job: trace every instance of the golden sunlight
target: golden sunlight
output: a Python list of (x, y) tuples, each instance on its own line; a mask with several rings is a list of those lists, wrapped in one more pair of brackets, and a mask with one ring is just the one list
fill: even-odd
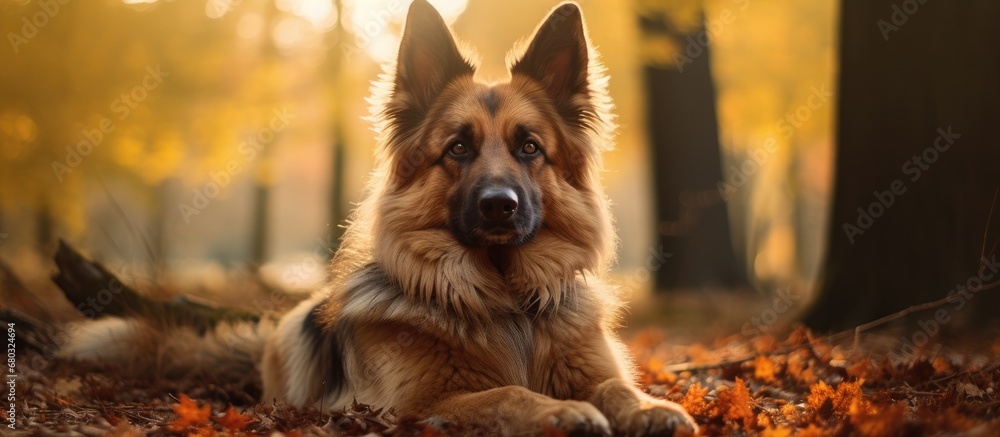
[[(354, 36), (354, 46), (364, 51), (374, 60), (381, 63), (390, 60), (395, 54), (406, 10), (410, 2), (398, 0), (347, 0), (344, 4), (344, 28)], [(468, 4), (468, 0), (435, 0), (431, 2), (449, 24), (453, 24), (458, 17), (464, 12)]]
[(279, 10), (298, 16), (308, 21), (317, 29), (327, 29), (333, 27), (336, 23), (338, 19), (337, 12), (330, 0), (277, 0), (275, 3)]

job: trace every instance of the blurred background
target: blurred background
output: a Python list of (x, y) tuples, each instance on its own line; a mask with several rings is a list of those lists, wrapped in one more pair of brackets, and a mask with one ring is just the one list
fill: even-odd
[[(818, 328), (831, 328), (939, 297), (977, 271), (991, 205), (997, 182), (997, 134), (984, 129), (996, 119), (997, 56), (974, 41), (998, 40), (983, 20), (998, 8), (987, 2), (951, 5), (905, 1), (652, 0), (580, 0), (592, 41), (604, 57), (620, 124), (615, 151), (606, 156), (605, 184), (613, 201), (621, 242), (621, 261), (613, 274), (637, 302), (672, 303), (671, 315), (681, 318), (686, 306), (808, 320)], [(374, 136), (367, 121), (369, 85), (395, 55), (408, 2), (404, 0), (1, 0), (0, 25), (8, 47), (0, 47), (0, 258), (25, 281), (45, 282), (52, 269), (48, 261), (59, 237), (95, 256), (130, 281), (169, 285), (182, 290), (231, 288), (233, 272), (251, 275), (269, 286), (292, 291), (315, 290), (373, 163)], [(557, 1), (432, 0), (458, 36), (482, 56), (481, 80), (505, 79), (505, 54), (519, 39), (527, 37)], [(953, 125), (962, 145), (937, 153), (923, 180), (911, 180), (905, 163), (934, 144), (939, 130)], [(860, 216), (897, 178), (906, 185), (869, 227)]]

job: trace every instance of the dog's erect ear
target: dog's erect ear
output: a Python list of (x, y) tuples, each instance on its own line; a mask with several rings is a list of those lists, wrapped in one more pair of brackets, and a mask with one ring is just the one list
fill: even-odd
[(580, 9), (575, 3), (564, 3), (554, 9), (537, 29), (523, 56), (511, 65), (511, 73), (528, 75), (541, 83), (554, 101), (561, 114), (571, 118), (579, 115), (573, 100), (577, 94), (586, 93), (588, 89), (589, 50)]
[(425, 0), (414, 0), (409, 9), (397, 59), (394, 94), (405, 93), (418, 109), (426, 110), (437, 94), (452, 80), (459, 76), (474, 73), (475, 67), (463, 57), (444, 20), (435, 8)]

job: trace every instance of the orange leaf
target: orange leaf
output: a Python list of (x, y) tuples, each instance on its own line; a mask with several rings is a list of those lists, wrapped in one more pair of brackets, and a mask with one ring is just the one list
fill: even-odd
[(770, 383), (775, 381), (775, 364), (769, 357), (762, 355), (757, 357), (753, 363), (754, 371), (754, 377), (766, 383)]
[(211, 427), (202, 426), (194, 429), (187, 434), (187, 437), (217, 437), (218, 435), (217, 431)]
[(773, 421), (769, 415), (764, 412), (762, 412), (757, 415), (757, 427), (761, 428), (766, 430), (773, 427), (774, 425)]
[(777, 428), (769, 427), (763, 430), (761, 434), (762, 437), (791, 437), (793, 430), (788, 427), (782, 426)]
[(791, 376), (797, 381), (804, 384), (812, 384), (816, 382), (817, 378), (811, 367), (811, 362), (807, 355), (807, 351), (801, 351), (790, 353), (787, 360), (786, 371)]
[(179, 417), (170, 423), (169, 428), (174, 431), (179, 432), (184, 430), (189, 427), (197, 427), (209, 424), (209, 420), (211, 413), (211, 406), (206, 404), (200, 408), (197, 403), (182, 393), (178, 404), (173, 407), (173, 411)]
[(906, 421), (906, 409), (905, 405), (895, 404), (877, 410), (873, 409), (868, 410), (858, 409), (857, 406), (852, 404), (850, 418), (850, 422), (855, 428), (856, 433), (861, 436), (883, 436), (896, 434), (899, 430), (903, 428)]
[(231, 405), (223, 416), (215, 418), (215, 421), (221, 425), (225, 430), (232, 432), (241, 431), (251, 423), (255, 421), (252, 417), (236, 412), (232, 406)]
[(865, 398), (861, 388), (865, 380), (861, 379), (853, 382), (845, 382), (840, 384), (837, 388), (837, 397), (834, 404), (835, 410), (842, 414), (848, 414), (852, 415), (861, 414), (874, 414), (875, 410), (870, 401)]
[(947, 374), (953, 372), (954, 368), (948, 360), (942, 357), (938, 357), (933, 361), (932, 365), (934, 368), (936, 374)]
[(825, 416), (832, 414), (838, 417), (851, 416), (862, 414), (870, 414), (874, 412), (874, 406), (865, 398), (861, 389), (864, 379), (852, 382), (842, 382), (835, 390), (821, 381), (810, 387), (810, 393), (807, 398), (807, 411)]
[(794, 423), (798, 421), (799, 415), (799, 411), (794, 404), (787, 404), (781, 407), (781, 413), (787, 421)]
[[(810, 387), (810, 392), (807, 397), (806, 410), (811, 413), (818, 413), (828, 408), (832, 409), (832, 399), (835, 393), (834, 389), (829, 386), (824, 382), (820, 381)], [(827, 403), (831, 406), (826, 407)]]
[(862, 379), (868, 377), (869, 373), (872, 369), (872, 364), (870, 359), (862, 359), (847, 367), (846, 371), (849, 377), (856, 379)]
[(725, 420), (738, 422), (742, 424), (744, 428), (749, 429), (756, 423), (756, 417), (751, 407), (753, 403), (749, 390), (742, 379), (737, 377), (733, 388), (718, 393), (716, 405)]
[(710, 391), (706, 388), (704, 388), (698, 383), (694, 383), (688, 390), (680, 401), (680, 403), (688, 413), (695, 417), (704, 417), (709, 410), (709, 406), (705, 401), (705, 395)]
[(801, 429), (795, 433), (795, 437), (821, 437), (825, 435), (822, 429), (818, 427), (814, 424), (809, 424), (807, 428)]
[(778, 345), (778, 341), (772, 335), (766, 334), (762, 334), (752, 339), (753, 346), (756, 351), (763, 354), (768, 354), (772, 352), (776, 349)]

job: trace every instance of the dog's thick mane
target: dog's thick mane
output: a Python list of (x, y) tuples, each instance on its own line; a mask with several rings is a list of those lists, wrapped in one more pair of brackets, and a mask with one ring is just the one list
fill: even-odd
[[(564, 164), (579, 172), (572, 176), (563, 174), (557, 185), (563, 194), (545, 199), (547, 216), (535, 238), (524, 245), (502, 249), (508, 261), (503, 274), (492, 263), (487, 249), (464, 246), (458, 242), (447, 228), (437, 227), (422, 228), (415, 220), (413, 210), (427, 209), (428, 199), (408, 194), (408, 190), (426, 182), (417, 177), (402, 184), (398, 172), (421, 172), (423, 163), (416, 163), (399, 153), (403, 143), (418, 147), (426, 125), (423, 114), (414, 114), (409, 104), (414, 97), (399, 89), (396, 63), (386, 64), (379, 80), (373, 83), (370, 120), (377, 134), (376, 167), (368, 183), (363, 200), (353, 212), (339, 249), (331, 266), (332, 289), (335, 294), (353, 274), (372, 262), (384, 270), (409, 299), (444, 308), (466, 320), (489, 319), (494, 312), (530, 309), (540, 314), (581, 293), (581, 288), (598, 289), (591, 293), (612, 293), (602, 282), (608, 268), (615, 260), (617, 246), (609, 203), (601, 184), (602, 152), (612, 149), (615, 126), (605, 70), (596, 51), (588, 42), (586, 90), (573, 96), (573, 104), (580, 108), (579, 118), (562, 124)], [(507, 56), (513, 80), (532, 80), (517, 74), (517, 66), (524, 58), (529, 38)], [(477, 65), (465, 50), (463, 56), (469, 71), (460, 73), (470, 84)], [(420, 117), (404, 121), (399, 117)], [(572, 13), (580, 14), (574, 5)], [(535, 33), (542, 31), (547, 21)]]

